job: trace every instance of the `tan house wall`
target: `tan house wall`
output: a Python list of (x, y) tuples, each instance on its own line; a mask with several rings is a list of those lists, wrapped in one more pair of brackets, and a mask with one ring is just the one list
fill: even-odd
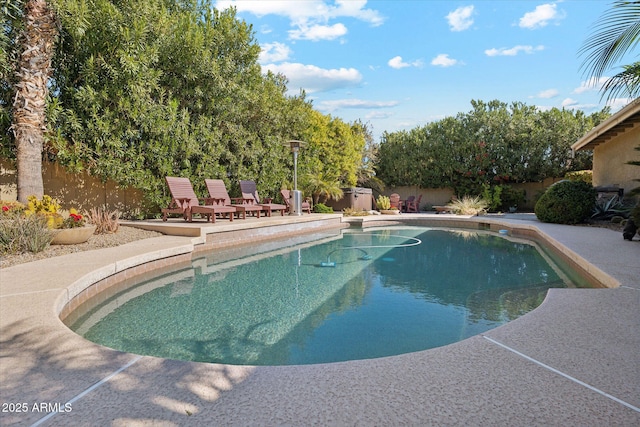
[(640, 160), (640, 151), (633, 149), (640, 144), (640, 125), (635, 127), (603, 144), (598, 145), (594, 150), (593, 161), (593, 185), (597, 187), (600, 186), (618, 186), (624, 189), (625, 194), (634, 188), (640, 186), (640, 183), (632, 181), (635, 179), (640, 179), (640, 167), (626, 164), (630, 160)]
[[(60, 202), (63, 209), (75, 208), (81, 211), (86, 211), (94, 207), (104, 207), (110, 210), (117, 209), (126, 214), (135, 214), (142, 206), (142, 193), (136, 189), (124, 188), (111, 181), (103, 182), (85, 172), (81, 172), (76, 174), (68, 172), (65, 168), (55, 163), (43, 162), (43, 173), (44, 193), (56, 199)], [(15, 164), (7, 159), (0, 159), (0, 199), (13, 201), (17, 200), (17, 177)]]

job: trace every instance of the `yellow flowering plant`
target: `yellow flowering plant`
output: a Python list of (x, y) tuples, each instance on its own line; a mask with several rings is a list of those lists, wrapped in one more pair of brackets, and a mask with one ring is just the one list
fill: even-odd
[(37, 215), (44, 217), (46, 220), (48, 228), (52, 229), (81, 227), (85, 225), (85, 218), (75, 209), (69, 209), (69, 215), (65, 218), (60, 212), (60, 205), (58, 201), (50, 196), (44, 195), (40, 201), (36, 196), (29, 196), (27, 206), (24, 212), (26, 216)]

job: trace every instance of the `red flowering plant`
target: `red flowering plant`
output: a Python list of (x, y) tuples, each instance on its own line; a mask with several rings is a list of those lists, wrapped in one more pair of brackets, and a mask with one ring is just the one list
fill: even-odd
[(72, 208), (69, 212), (69, 216), (62, 221), (62, 226), (59, 228), (72, 228), (83, 227), (85, 224), (85, 218), (74, 209)]
[(21, 203), (16, 201), (0, 201), (1, 209), (0, 218), (4, 219), (8, 219), (12, 218), (16, 216), (22, 215), (26, 207)]

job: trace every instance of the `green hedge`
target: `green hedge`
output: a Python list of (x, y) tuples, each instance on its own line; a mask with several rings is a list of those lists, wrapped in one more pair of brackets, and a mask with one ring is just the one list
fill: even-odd
[(556, 183), (547, 189), (535, 205), (535, 214), (540, 221), (552, 223), (567, 224), (573, 224), (580, 223), (591, 216), (595, 206), (596, 198), (596, 191), (592, 186), (582, 181), (572, 181), (564, 180)]

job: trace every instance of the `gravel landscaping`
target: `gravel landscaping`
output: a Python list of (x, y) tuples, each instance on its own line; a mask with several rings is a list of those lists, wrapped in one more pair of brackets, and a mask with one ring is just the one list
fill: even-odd
[(161, 233), (125, 226), (119, 226), (117, 233), (94, 235), (85, 243), (73, 245), (51, 245), (43, 251), (38, 253), (27, 253), (4, 255), (0, 258), (0, 267), (3, 268), (19, 264), (62, 255), (78, 252), (109, 247), (117, 246), (134, 241), (163, 235)]

